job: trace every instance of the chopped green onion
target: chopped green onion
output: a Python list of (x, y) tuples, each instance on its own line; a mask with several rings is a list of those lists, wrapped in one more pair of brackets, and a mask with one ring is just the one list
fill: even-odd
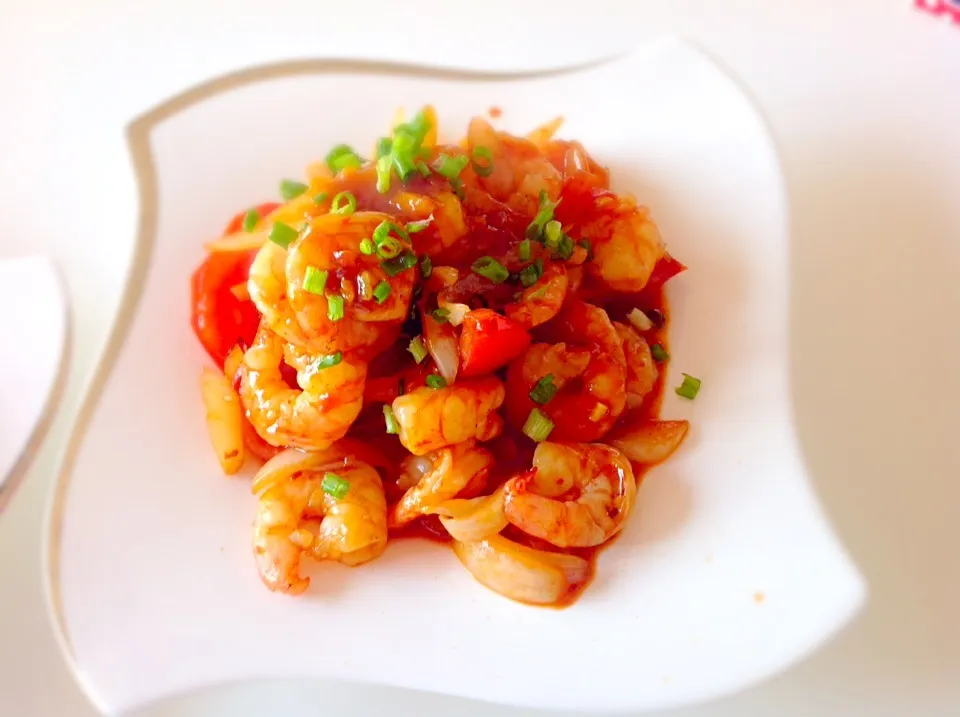
[(407, 134), (412, 135), (417, 146), (421, 145), (431, 127), (431, 125), (423, 110), (419, 110), (410, 122), (400, 124), (394, 127), (394, 134)]
[(280, 192), (281, 196), (284, 200), (289, 201), (303, 194), (308, 189), (308, 185), (298, 181), (287, 179), (283, 179), (280, 184)]
[(427, 279), (431, 277), (432, 271), (432, 261), (428, 255), (424, 255), (421, 260), (421, 274), (423, 279)]
[(657, 343), (650, 347), (652, 358), (658, 363), (663, 363), (669, 359), (669, 355), (668, 353), (661, 344)]
[(417, 264), (417, 257), (412, 251), (406, 250), (397, 257), (381, 262), (381, 267), (391, 278), (413, 267)]
[(350, 146), (342, 144), (334, 147), (327, 155), (325, 159), (326, 164), (335, 175), (347, 167), (359, 168), (362, 164), (362, 160)]
[(398, 381), (398, 395), (401, 396), (405, 394), (405, 379), (401, 377)]
[(491, 256), (485, 256), (474, 261), (471, 267), (474, 272), (489, 279), (495, 283), (503, 283), (509, 276), (509, 271), (499, 262)]
[(449, 310), (444, 308), (436, 308), (431, 314), (434, 320), (440, 323), (445, 323), (449, 321)]
[(424, 178), (429, 178), (431, 175), (431, 171), (428, 165), (422, 160), (418, 160), (415, 165), (417, 169)]
[(527, 228), (526, 233), (527, 238), (536, 239), (541, 239), (546, 225), (553, 220), (554, 211), (559, 204), (559, 200), (555, 203), (549, 200), (546, 190), (541, 190), (539, 197), (539, 209), (533, 221)]
[(323, 369), (335, 366), (341, 363), (343, 358), (342, 352), (335, 352), (337, 353), (322, 356), (315, 360), (313, 365), (315, 370)]
[(586, 249), (588, 259), (591, 259), (593, 255), (592, 246), (591, 242), (588, 238), (584, 238), (577, 242), (577, 245), (582, 247)]
[(549, 402), (554, 396), (558, 389), (553, 382), (553, 374), (547, 374), (538, 381), (534, 387), (529, 393), (529, 396), (536, 404), (543, 405)]
[(395, 435), (399, 433), (399, 424), (392, 410), (392, 407), (388, 404), (384, 404), (383, 411), (387, 434)]
[(419, 140), (413, 135), (407, 132), (400, 132), (395, 135), (391, 154), (393, 165), (396, 169), (398, 175), (403, 182), (416, 170), (414, 156), (415, 152), (419, 149)]
[(561, 222), (552, 220), (547, 222), (544, 228), (543, 234), (546, 246), (549, 248), (554, 249), (558, 247), (561, 238), (563, 234)]
[(462, 201), (465, 199), (465, 193), (462, 180), (455, 178), (450, 180), (450, 185), (452, 190), (457, 197)]
[(538, 408), (533, 408), (527, 418), (523, 427), (523, 433), (536, 442), (542, 442), (547, 438), (555, 427), (553, 422)]
[(344, 318), (344, 298), (339, 295), (335, 294), (327, 297), (328, 303), (328, 308), (327, 312), (328, 318), (332, 321), (338, 321)]
[(555, 252), (559, 258), (563, 260), (567, 260), (571, 258), (574, 250), (574, 244), (572, 239), (568, 235), (564, 234), (561, 237)]
[(531, 243), (529, 239), (524, 239), (519, 243), (518, 248), (518, 257), (520, 261), (528, 261), (531, 256)]
[[(482, 177), (487, 177), (492, 173), (494, 168), (492, 152), (487, 148), (483, 146), (478, 146), (473, 149), (471, 163), (473, 169), (476, 174)], [(478, 158), (485, 161), (483, 163), (477, 162)]]
[(378, 159), (391, 153), (393, 145), (392, 139), (388, 137), (384, 137), (379, 139), (377, 144), (376, 155)]
[(441, 389), (447, 386), (446, 380), (442, 376), (435, 374), (429, 374), (425, 380), (427, 387), (434, 389)]
[(379, 245), (389, 237), (391, 232), (393, 232), (402, 239), (409, 240), (409, 235), (405, 229), (394, 223), (388, 220), (383, 220), (375, 229), (372, 236), (375, 243)]
[(543, 261), (539, 258), (520, 271), (520, 280), (523, 287), (527, 288), (535, 284), (543, 275)]
[(372, 255), (376, 251), (376, 247), (373, 241), (369, 238), (365, 238), (360, 241), (359, 248), (362, 254), (368, 255)]
[(285, 249), (298, 238), (298, 232), (292, 227), (282, 222), (276, 222), (271, 229), (268, 237), (271, 241)]
[(411, 354), (418, 365), (427, 357), (427, 350), (421, 337), (418, 335), (411, 340), (408, 346), (408, 350)]
[(330, 495), (338, 500), (342, 500), (348, 493), (350, 488), (350, 482), (335, 474), (329, 472), (324, 475), (321, 483), (321, 487), (324, 492)]
[(327, 200), (329, 196), (328, 192), (323, 191), (325, 192), (321, 192), (314, 196), (313, 200), (314, 204), (320, 204)]
[(397, 239), (390, 237), (381, 242), (376, 248), (376, 252), (379, 257), (383, 259), (392, 259), (398, 256), (403, 251), (403, 247)]
[(701, 386), (701, 380), (688, 374), (683, 373), (684, 378), (681, 386), (675, 388), (675, 392), (682, 397), (692, 400), (696, 398)]
[(376, 171), (377, 177), (376, 188), (379, 194), (384, 194), (390, 189), (391, 183), (391, 158), (389, 154), (378, 158), (376, 162)]
[(446, 178), (452, 180), (457, 178), (460, 173), (469, 162), (469, 158), (465, 155), (452, 156), (440, 154), (431, 166), (435, 171)]
[(391, 294), (391, 287), (389, 283), (384, 280), (381, 280), (374, 289), (373, 295), (377, 302), (382, 304)]
[(418, 221), (407, 223), (405, 227), (407, 232), (411, 234), (420, 232), (428, 228), (433, 221), (433, 216), (425, 220)]
[(259, 213), (256, 208), (248, 210), (244, 216), (242, 224), (242, 229), (247, 233), (253, 232), (260, 219)]
[(315, 295), (323, 295), (324, 290), (328, 279), (329, 272), (325, 270), (320, 270), (316, 267), (311, 265), (307, 267), (305, 274), (303, 285), (304, 290)]
[(357, 205), (357, 201), (355, 196), (352, 192), (346, 191), (341, 191), (332, 198), (330, 212), (349, 216), (356, 211)]

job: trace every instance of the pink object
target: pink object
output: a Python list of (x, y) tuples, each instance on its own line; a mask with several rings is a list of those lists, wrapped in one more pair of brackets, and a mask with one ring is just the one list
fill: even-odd
[(914, 0), (915, 6), (919, 9), (939, 17), (945, 16), (951, 19), (955, 23), (960, 25), (960, 1), (956, 0)]

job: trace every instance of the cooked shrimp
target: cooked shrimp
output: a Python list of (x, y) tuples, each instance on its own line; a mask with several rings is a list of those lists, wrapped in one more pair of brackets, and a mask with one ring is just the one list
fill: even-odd
[(485, 147), (492, 154), (492, 170), (487, 177), (478, 177), (478, 184), (496, 199), (529, 216), (533, 216), (538, 211), (540, 192), (544, 190), (550, 200), (554, 201), (559, 197), (562, 187), (562, 176), (531, 140), (498, 132), (484, 119), (477, 117), (470, 122), (467, 138), (468, 149), (472, 154), (477, 147)]
[(350, 566), (358, 565), (378, 557), (384, 550), (387, 540), (386, 502), (380, 477), (372, 467), (365, 463), (355, 462), (336, 467), (336, 476), (349, 485), (347, 492), (341, 499), (323, 491), (322, 484), (326, 473), (322, 470), (301, 471), (272, 484), (260, 495), (254, 526), (253, 548), (258, 571), (265, 585), (272, 590), (298, 595), (308, 587), (311, 578), (300, 576), (300, 564), (303, 554), (318, 560), (334, 560)]
[(440, 389), (420, 388), (394, 399), (392, 409), (399, 425), (399, 437), (402, 444), (413, 454), (420, 456), (441, 448), (473, 439), (486, 442), (501, 433), (503, 421), (496, 412), (503, 402), (505, 395), (503, 383), (492, 377), (478, 379), (462, 381), (453, 386)]
[(423, 456), (410, 456), (401, 462), (401, 482), (413, 483), (394, 508), (391, 517), (390, 525), (403, 525), (422, 515), (432, 513), (439, 504), (454, 498), (478, 477), (485, 482), (486, 474), (494, 461), (490, 451), (476, 447), (472, 440), (454, 446), (437, 450)]
[(286, 281), (285, 268), (287, 251), (272, 241), (267, 241), (260, 249), (250, 267), (247, 285), (248, 293), (269, 329), (288, 342), (306, 346), (308, 342), (286, 297)]
[(454, 542), (454, 551), (462, 563), (477, 581), (498, 593), (517, 601), (535, 604), (554, 604), (561, 601), (589, 578), (589, 565), (586, 560), (577, 556), (534, 549), (511, 541), (500, 535), (494, 535), (482, 540), (471, 542)]
[(505, 308), (506, 315), (528, 329), (546, 322), (553, 318), (559, 313), (568, 290), (568, 282), (567, 273), (563, 265), (558, 263), (549, 263), (538, 281), (524, 290), (518, 302), (509, 304)]
[[(316, 450), (325, 448), (344, 436), (362, 408), (366, 364), (340, 356), (340, 363), (334, 363), (335, 357), (315, 356), (284, 342), (268, 328), (261, 326), (253, 345), (246, 352), (240, 367), (240, 396), (247, 418), (259, 435), (271, 445), (297, 447)], [(300, 390), (289, 387), (281, 374), (280, 365), (283, 360), (296, 369)]]
[(619, 322), (614, 322), (614, 326), (623, 343), (626, 365), (626, 400), (628, 408), (634, 408), (640, 406), (645, 398), (653, 389), (656, 383), (658, 375), (658, 370), (647, 341), (632, 327)]
[[(364, 254), (359, 247), (363, 240), (370, 240), (381, 225), (394, 226), (391, 216), (375, 212), (357, 212), (351, 215), (333, 213), (314, 218), (301, 235), (288, 249), (285, 269), (287, 298), (311, 349), (327, 355), (340, 351), (346, 354), (362, 349), (368, 357), (393, 343), (409, 310), (416, 274), (412, 266), (390, 276), (384, 268), (382, 258), (376, 253)], [(413, 257), (405, 232), (393, 229), (376, 251), (388, 252), (396, 263), (406, 256)], [(390, 289), (382, 299), (376, 296), (375, 291), (381, 284)], [(318, 276), (324, 276), (322, 291), (311, 285)]]
[(638, 207), (629, 200), (620, 199), (618, 208), (612, 214), (604, 213), (580, 227), (581, 234), (591, 239), (595, 259), (587, 265), (593, 275), (615, 291), (636, 292), (644, 288), (657, 262), (664, 254), (665, 248), (657, 227), (651, 218), (647, 207)]
[(636, 484), (629, 461), (617, 450), (600, 444), (564, 444), (545, 442), (538, 445), (532, 461), (536, 471), (508, 483), (505, 513), (510, 523), (530, 535), (547, 541), (559, 547), (588, 547), (603, 544), (620, 530), (635, 501)]

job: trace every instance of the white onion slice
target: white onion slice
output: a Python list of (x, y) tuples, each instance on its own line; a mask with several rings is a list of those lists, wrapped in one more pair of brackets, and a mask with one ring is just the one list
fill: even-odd
[(605, 438), (606, 442), (616, 448), (631, 461), (647, 465), (657, 464), (667, 459), (679, 446), (687, 434), (689, 427), (689, 421), (671, 421), (644, 420), (620, 427)]
[(459, 344), (451, 326), (447, 323), (440, 324), (428, 314), (423, 314), (425, 344), (430, 355), (447, 384), (451, 385), (455, 382), (459, 367)]
[(228, 475), (234, 474), (242, 467), (244, 459), (244, 449), (242, 429), (242, 414), (239, 398), (230, 381), (220, 371), (207, 367), (201, 373), (201, 388), (202, 398), (206, 413), (206, 421), (210, 440), (222, 469)]
[(449, 534), (457, 541), (466, 542), (478, 541), (500, 533), (508, 523), (504, 509), (505, 491), (502, 487), (491, 495), (468, 499), (452, 499), (442, 503), (430, 511), (440, 516), (440, 521)]

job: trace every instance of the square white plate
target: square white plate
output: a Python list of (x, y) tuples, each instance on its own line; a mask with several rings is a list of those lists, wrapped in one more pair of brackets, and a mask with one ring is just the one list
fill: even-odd
[[(141, 185), (143, 225), (119, 330), (102, 367), (108, 374), (61, 486), (51, 517), (50, 596), (54, 617), (81, 682), (101, 709), (113, 713), (192, 688), (257, 677), (323, 677), (409, 687), (540, 708), (614, 710), (666, 707), (731, 692), (789, 665), (836, 631), (862, 603), (864, 585), (826, 524), (811, 492), (796, 445), (787, 377), (787, 209), (777, 156), (760, 118), (733, 82), (691, 48), (671, 41), (590, 67), (528, 76), (500, 77), (337, 63), (299, 63), (239, 75), (172, 99), (131, 125), (130, 142)], [(560, 113), (568, 119), (560, 135), (579, 139), (612, 170), (614, 189), (632, 192), (650, 206), (672, 253), (691, 268), (669, 288), (673, 311), (671, 386), (682, 370), (703, 378), (703, 389), (693, 404), (669, 394), (664, 415), (691, 419), (693, 432), (681, 452), (643, 481), (638, 506), (621, 538), (600, 556), (597, 579), (573, 608), (561, 611), (522, 607), (475, 584), (450, 551), (413, 540), (391, 545), (380, 560), (358, 569), (321, 565), (307, 594), (297, 600), (267, 592), (259, 582), (250, 553), (250, 527), (255, 503), (244, 478), (223, 479), (209, 446), (196, 382), (205, 357), (189, 329), (188, 275), (202, 257), (201, 246), (237, 210), (275, 195), (278, 179), (293, 176), (339, 141), (366, 149), (384, 132), (399, 105), (412, 109), (429, 102), (440, 110), (442, 136), (458, 138), (470, 116), (500, 106), (502, 128), (521, 133)]]

